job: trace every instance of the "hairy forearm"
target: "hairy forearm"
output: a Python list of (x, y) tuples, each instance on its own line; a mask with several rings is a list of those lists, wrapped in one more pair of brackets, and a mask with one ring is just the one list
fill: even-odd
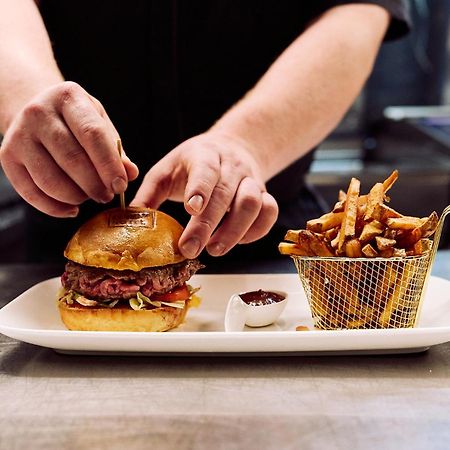
[(389, 18), (387, 12), (378, 6), (363, 4), (336, 7), (326, 13), (293, 42), (275, 62), (252, 90), (214, 125), (213, 129), (229, 134), (243, 140), (262, 168), (266, 180), (303, 155), (325, 138), (339, 122), (360, 91), (370, 72), (387, 27)]
[(62, 77), (55, 62), (48, 36), (36, 5), (32, 0), (0, 0), (0, 133), (4, 134), (17, 112), (33, 97), (47, 87), (62, 81)]

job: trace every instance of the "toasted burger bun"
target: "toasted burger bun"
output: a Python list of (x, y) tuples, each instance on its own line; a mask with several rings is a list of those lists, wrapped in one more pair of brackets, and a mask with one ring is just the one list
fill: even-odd
[(179, 251), (177, 244), (183, 230), (182, 226), (172, 217), (160, 211), (147, 208), (128, 207), (124, 210), (117, 208), (101, 212), (79, 228), (66, 247), (64, 254), (67, 259), (83, 265), (108, 269), (139, 271), (144, 268), (178, 263), (186, 259)]
[[(183, 322), (192, 299), (186, 297), (183, 307), (167, 306), (133, 309), (129, 303), (129, 286), (116, 285), (117, 291), (112, 291), (113, 298), (118, 301), (115, 306), (99, 305), (106, 294), (99, 295), (95, 283), (122, 280), (126, 283), (136, 283), (136, 278), (153, 281), (154, 275), (156, 288), (145, 293), (150, 297), (152, 293), (164, 294), (184, 285), (187, 280), (199, 267), (198, 261), (193, 265), (179, 251), (177, 243), (184, 229), (173, 217), (154, 209), (129, 207), (125, 209), (116, 208), (102, 212), (81, 226), (69, 242), (64, 253), (66, 258), (76, 265), (70, 276), (75, 277), (69, 288), (65, 283), (69, 280), (64, 278), (69, 272), (66, 265), (66, 271), (62, 278), (64, 290), (59, 294), (58, 308), (62, 321), (69, 330), (90, 331), (136, 331), (155, 332), (166, 331), (176, 327)], [(89, 279), (91, 272), (100, 273), (100, 279)], [(156, 278), (164, 275), (168, 284)], [(70, 291), (79, 295), (73, 300)], [(105, 269), (104, 278), (101, 269)], [(112, 273), (111, 270), (124, 273)], [(64, 293), (71, 295), (65, 298)], [(76, 283), (83, 280), (81, 284)]]
[(148, 310), (134, 310), (130, 308), (100, 308), (84, 307), (76, 303), (69, 305), (63, 301), (59, 301), (58, 306), (62, 321), (69, 330), (86, 331), (121, 331), (144, 332), (162, 332), (176, 327), (182, 323), (186, 315), (188, 308), (188, 302), (187, 300), (185, 308), (162, 307)]

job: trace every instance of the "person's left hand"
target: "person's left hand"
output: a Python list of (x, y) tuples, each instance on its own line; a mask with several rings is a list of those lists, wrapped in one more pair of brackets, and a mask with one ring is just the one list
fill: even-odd
[(242, 244), (252, 242), (264, 236), (275, 222), (278, 214), (278, 206), (274, 198), (267, 192), (262, 176), (262, 169), (243, 141), (215, 131), (210, 131), (184, 142), (170, 152), (148, 171), (131, 205), (136, 206), (146, 206), (157, 209), (165, 200), (184, 202), (185, 209), (192, 216), (179, 241), (179, 248), (186, 258), (196, 258), (204, 248), (213, 256), (223, 255), (238, 243)]

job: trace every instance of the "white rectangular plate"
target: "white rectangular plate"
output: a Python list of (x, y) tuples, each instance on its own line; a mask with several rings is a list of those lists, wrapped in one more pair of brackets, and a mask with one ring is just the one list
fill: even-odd
[[(195, 275), (189, 283), (193, 286), (201, 286), (202, 306), (189, 310), (186, 322), (177, 329), (164, 333), (124, 332), (83, 332), (66, 330), (60, 319), (56, 304), (56, 296), (60, 283), (58, 278), (49, 279), (30, 288), (0, 310), (0, 332), (14, 339), (68, 353), (90, 352), (139, 353), (143, 352), (212, 354), (221, 353), (290, 353), (295, 352), (384, 353), (421, 351), (432, 346), (450, 341), (450, 281), (434, 277), (430, 278), (419, 324), (415, 329), (349, 330), (326, 331), (314, 330), (306, 299), (297, 274), (225, 274), (221, 275)], [(261, 328), (246, 328), (241, 332), (225, 332), (223, 322), (227, 302), (232, 293), (257, 289), (286, 291), (290, 297), (287, 307), (275, 324)], [(311, 331), (294, 331), (297, 325), (307, 326)]]

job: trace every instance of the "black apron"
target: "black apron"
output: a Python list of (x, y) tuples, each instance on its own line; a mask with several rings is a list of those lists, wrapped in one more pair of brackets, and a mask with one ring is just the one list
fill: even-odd
[[(280, 54), (305, 28), (310, 22), (325, 10), (342, 1), (246, 0), (159, 0), (154, 1), (134, 0), (126, 2), (122, 0), (41, 0), (40, 9), (50, 36), (57, 62), (65, 78), (77, 82), (101, 101), (120, 134), (127, 153), (140, 169), (140, 178), (131, 184), (126, 194), (130, 202), (148, 169), (178, 144), (189, 138), (205, 131), (251, 88)], [(238, 246), (228, 257), (277, 256), (277, 243), (282, 239), (287, 227), (300, 227), (310, 218), (321, 214), (322, 210), (302, 182), (313, 157), (311, 152), (268, 182), (268, 189), (280, 204), (280, 219), (268, 237), (251, 246)], [(105, 207), (88, 200), (81, 208), (80, 216), (75, 219), (52, 219), (28, 207), (27, 213), (29, 259), (35, 261), (60, 260), (66, 242), (80, 224)], [(173, 215), (184, 225), (189, 218), (182, 205), (167, 202), (160, 208)]]

